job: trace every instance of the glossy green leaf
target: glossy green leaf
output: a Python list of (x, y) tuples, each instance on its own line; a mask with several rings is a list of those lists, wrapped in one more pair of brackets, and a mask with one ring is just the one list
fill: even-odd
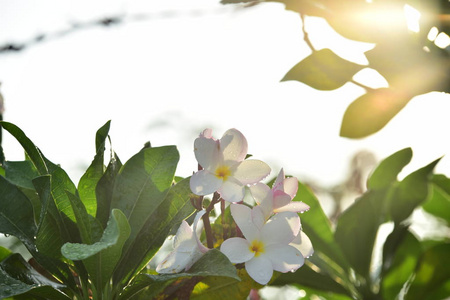
[(32, 289), (42, 286), (49, 286), (55, 289), (61, 289), (65, 286), (48, 279), (39, 273), (18, 254), (13, 254), (0, 263), (0, 298), (21, 294), (27, 292)]
[[(61, 233), (60, 231), (63, 227), (62, 220), (59, 224), (54, 215), (58, 216), (51, 194), (51, 182), (50, 175), (38, 176), (32, 181), (39, 196), (41, 204), (40, 214), (37, 228), (36, 241), (36, 248), (42, 253), (50, 257), (57, 258), (61, 257), (60, 249), (63, 244), (63, 238), (67, 238), (67, 235)], [(53, 215), (49, 211), (53, 208)]]
[(439, 158), (428, 165), (406, 176), (398, 185), (392, 197), (390, 198), (389, 207), (392, 218), (394, 222), (399, 223), (406, 219), (419, 205), (427, 199), (429, 191), (429, 183), (434, 168), (439, 161)]
[[(442, 292), (441, 288), (444, 284), (447, 288), (450, 280), (450, 267), (449, 269), (450, 261), (450, 244), (440, 244), (425, 251), (419, 261), (414, 279), (413, 279), (405, 297), (405, 300), (421, 299), (430, 300), (441, 299), (436, 297), (434, 293), (438, 291)], [(450, 293), (445, 296), (450, 296)]]
[(111, 207), (120, 209), (124, 213), (128, 220), (131, 227), (131, 233), (130, 238), (125, 246), (125, 251), (129, 248), (136, 238), (138, 234), (152, 214), (164, 200), (167, 193), (172, 183), (179, 156), (177, 149), (173, 146), (167, 146), (156, 148), (146, 148), (142, 150), (127, 161), (119, 172), (113, 192), (113, 197)]
[(107, 138), (110, 126), (110, 121), (109, 121), (99, 129), (96, 134), (96, 154), (91, 164), (81, 178), (78, 185), (78, 190), (79, 196), (82, 202), (85, 206), (88, 213), (92, 216), (96, 215), (97, 206), (96, 191), (96, 187), (105, 170), (104, 163), (104, 154), (106, 138)]
[(13, 235), (14, 236), (21, 240), (28, 249), (34, 249), (34, 237), (36, 233), (36, 226), (34, 222), (33, 208), (29, 200), (18, 188), (3, 177), (0, 176), (0, 229), (1, 233)]
[(368, 180), (368, 189), (380, 189), (387, 188), (393, 183), (397, 182), (397, 176), (401, 171), (411, 160), (412, 156), (412, 152), (411, 148), (405, 148), (393, 154), (387, 158), (382, 161), (377, 167)]
[(123, 259), (120, 263), (115, 274), (115, 280), (120, 281), (125, 278), (128, 279), (134, 274), (142, 269), (156, 253), (164, 242), (171, 229), (177, 228), (182, 221), (192, 214), (195, 210), (190, 201), (192, 194), (189, 183), (191, 177), (189, 177), (172, 186), (169, 190), (164, 200), (159, 202), (157, 206), (148, 214), (148, 219), (132, 245), (127, 252)]
[(119, 209), (113, 209), (111, 215), (110, 219), (101, 239), (97, 242), (93, 244), (85, 244), (65, 243), (61, 249), (62, 254), (67, 258), (73, 260), (83, 260), (83, 262), (98, 290), (102, 290), (104, 285), (109, 281), (116, 265), (122, 254), (122, 249), (125, 242), (128, 238), (130, 234), (130, 227), (125, 215)]
[(113, 192), (113, 189), (117, 175), (122, 165), (118, 157), (115, 153), (111, 153), (110, 161), (103, 175), (99, 180), (96, 187), (97, 209), (96, 217), (105, 228), (110, 213)]
[(25, 134), (20, 128), (13, 124), (8, 122), (2, 121), (0, 124), (7, 131), (14, 136), (17, 140), (22, 146), (26, 153), (28, 155), (38, 171), (42, 175), (47, 174), (48, 170), (42, 154), (40, 151)]
[(432, 179), (432, 187), (429, 199), (425, 202), (422, 206), (425, 211), (438, 217), (447, 222), (447, 225), (450, 226), (450, 179), (443, 175), (435, 175)]
[(187, 271), (181, 273), (152, 275), (148, 274), (141, 274), (136, 277), (133, 282), (121, 295), (121, 299), (127, 299), (132, 296), (140, 293), (139, 297), (149, 299), (159, 294), (163, 288), (167, 286), (175, 280), (185, 278), (191, 278), (195, 276), (207, 277), (211, 276), (226, 277), (234, 279), (236, 281), (240, 281), (240, 279), (233, 264), (231, 264), (227, 257), (217, 249), (212, 249), (206, 253)]
[(397, 90), (386, 88), (382, 88), (374, 90), (370, 90), (365, 94), (353, 101), (347, 108), (344, 114), (341, 126), (340, 133), (341, 137), (356, 138), (362, 138), (372, 134), (382, 129), (411, 99), (413, 97)]
[(284, 77), (281, 81), (285, 81), (294, 80), (299, 81), (319, 90), (333, 90), (339, 88), (352, 79), (353, 76), (364, 67), (364, 66), (353, 63), (342, 58), (337, 55), (329, 49), (323, 49), (318, 51), (314, 51), (311, 55), (307, 57), (294, 66)]
[(39, 175), (32, 162), (28, 160), (23, 161), (6, 161), (4, 164), (5, 172), (5, 176), (8, 180), (16, 185), (29, 189), (34, 189), (32, 182), (33, 179)]
[[(410, 278), (414, 271), (417, 263), (422, 251), (420, 243), (415, 236), (406, 229), (399, 234), (395, 231), (389, 235), (385, 243), (383, 256), (385, 269), (384, 273), (382, 277), (381, 287), (383, 299), (395, 299)], [(386, 249), (391, 248), (388, 255)]]
[(365, 278), (369, 278), (369, 271), (373, 248), (379, 225), (381, 224), (380, 216), (381, 208), (380, 203), (386, 195), (384, 191), (369, 191), (364, 194), (352, 205), (339, 216), (335, 233), (335, 238), (343, 253), (355, 271)]

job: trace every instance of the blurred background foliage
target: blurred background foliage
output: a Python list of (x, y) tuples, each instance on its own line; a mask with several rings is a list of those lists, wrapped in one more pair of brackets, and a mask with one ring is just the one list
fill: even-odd
[[(311, 54), (290, 69), (281, 81), (296, 80), (319, 90), (335, 90), (349, 82), (365, 88), (366, 92), (349, 105), (343, 117), (340, 134), (344, 137), (361, 138), (379, 131), (415, 96), (434, 91), (450, 92), (450, 68), (448, 35), (450, 31), (450, 3), (446, 0), (432, 0), (428, 1), (412, 0), (345, 0), (341, 1), (325, 0), (287, 0), (255, 1), (221, 0), (225, 4), (245, 2), (252, 6), (264, 2), (279, 2), (285, 4), (285, 9), (299, 14), (303, 22), (303, 38), (311, 50)], [(308, 35), (308, 31), (305, 27), (305, 17), (322, 17), (337, 32), (344, 37), (352, 40), (374, 44), (373, 48), (365, 53), (368, 65), (360, 65), (342, 58), (329, 49), (316, 50)], [(364, 68), (370, 68), (377, 71), (388, 83), (388, 87), (372, 88), (355, 81), (353, 76)]]

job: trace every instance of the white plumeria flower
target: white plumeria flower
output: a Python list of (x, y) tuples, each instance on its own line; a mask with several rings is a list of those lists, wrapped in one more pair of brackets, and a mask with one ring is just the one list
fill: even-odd
[(178, 273), (184, 270), (188, 270), (201, 256), (209, 250), (209, 249), (202, 244), (199, 239), (197, 233), (197, 226), (200, 219), (207, 211), (203, 210), (198, 212), (194, 220), (192, 228), (184, 219), (182, 222), (175, 236), (173, 244), (174, 250), (168, 254), (166, 258), (155, 268), (158, 273)]
[(306, 204), (300, 201), (292, 201), (296, 194), (298, 189), (298, 181), (296, 177), (285, 178), (284, 170), (281, 169), (273, 185), (272, 189), (264, 183), (258, 183), (249, 187), (251, 193), (256, 203), (259, 205), (263, 212), (266, 219), (267, 219), (274, 213), (289, 211), (291, 212), (302, 213), (310, 209), (310, 207)]
[(295, 271), (304, 264), (304, 258), (301, 252), (293, 246), (289, 245), (299, 233), (301, 225), (300, 219), (296, 213), (290, 212), (282, 212), (275, 215), (266, 222), (262, 211), (257, 207), (251, 209), (245, 205), (231, 204), (231, 213), (236, 223), (242, 232), (245, 238), (236, 237), (225, 240), (222, 244), (220, 249), (229, 259), (233, 263), (245, 263), (245, 268), (249, 275), (257, 282), (264, 285), (268, 283), (272, 277), (274, 270), (281, 272)]
[(207, 129), (194, 141), (194, 153), (199, 164), (203, 169), (193, 174), (190, 180), (190, 185), (191, 189), (194, 194), (203, 196), (213, 193), (217, 191), (224, 200), (231, 202), (238, 202), (243, 200), (245, 192), (245, 185), (254, 184), (265, 178), (270, 172), (270, 167), (265, 163), (259, 160), (245, 160), (248, 149), (247, 140), (237, 129), (230, 129), (226, 131), (220, 140), (214, 139), (211, 134), (211, 129)]

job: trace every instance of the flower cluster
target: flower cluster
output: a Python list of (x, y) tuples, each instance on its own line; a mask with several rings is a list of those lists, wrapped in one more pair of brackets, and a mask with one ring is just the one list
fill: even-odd
[[(257, 282), (264, 285), (270, 281), (274, 271), (283, 272), (295, 271), (304, 264), (304, 259), (313, 254), (313, 247), (308, 237), (301, 229), (301, 222), (298, 214), (308, 210), (309, 206), (302, 202), (292, 201), (298, 191), (298, 180), (294, 177), (286, 178), (283, 168), (279, 173), (272, 187), (260, 181), (268, 176), (271, 170), (267, 164), (259, 160), (247, 159), (248, 146), (246, 138), (237, 129), (230, 129), (224, 133), (221, 139), (214, 139), (211, 129), (205, 129), (194, 142), (194, 153), (199, 165), (199, 171), (192, 175), (190, 182), (190, 187), (193, 193), (200, 196), (214, 194), (212, 204), (220, 201), (224, 204), (229, 202), (231, 214), (239, 230), (238, 236), (230, 237), (224, 240), (220, 246), (220, 251), (225, 254), (232, 263), (239, 264), (243, 263), (248, 274)], [(200, 218), (210, 218), (208, 209), (198, 211), (192, 229), (184, 220), (174, 238), (174, 250), (157, 266), (157, 271), (161, 273), (174, 273), (186, 270), (209, 249), (202, 244), (196, 232)], [(247, 192), (252, 197), (256, 206), (250, 207), (242, 202)]]

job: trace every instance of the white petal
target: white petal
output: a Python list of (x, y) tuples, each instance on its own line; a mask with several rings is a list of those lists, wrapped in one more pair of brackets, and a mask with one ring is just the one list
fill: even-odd
[(272, 262), (272, 266), (275, 271), (283, 272), (284, 273), (290, 271), (295, 271), (304, 264), (304, 258), (301, 252), (293, 246), (277, 244), (275, 245), (266, 246), (264, 254)]
[(235, 129), (228, 129), (224, 134), (220, 140), (220, 149), (223, 154), (224, 161), (240, 161), (244, 160), (247, 154), (248, 148), (247, 140), (242, 133)]
[(207, 138), (201, 136), (194, 141), (194, 150), (195, 156), (199, 164), (205, 169), (210, 170), (214, 170), (217, 165), (222, 162), (222, 156), (219, 149), (219, 143), (211, 138)]
[(196, 216), (193, 223), (193, 234), (195, 238), (195, 240), (197, 244), (198, 250), (203, 253), (205, 253), (210, 249), (206, 247), (200, 242), (200, 241), (197, 234), (197, 226), (200, 219), (206, 212), (206, 210), (201, 210), (203, 211), (199, 211)]
[(185, 220), (183, 220), (180, 225), (173, 241), (173, 247), (176, 248), (182, 247), (186, 247), (186, 249), (181, 248), (183, 249), (180, 250), (186, 251), (190, 251), (192, 250), (189, 245), (186, 244), (186, 241), (190, 241), (193, 240), (193, 233), (192, 229)]
[(292, 246), (298, 249), (306, 259), (312, 255), (313, 255), (314, 251), (313, 246), (308, 236), (302, 231), (300, 231), (297, 237), (295, 237), (293, 241), (289, 244)]
[(250, 277), (260, 284), (264, 285), (268, 283), (272, 277), (273, 273), (273, 269), (271, 261), (262, 255), (253, 258), (245, 263), (245, 267)]
[(237, 237), (233, 237), (228, 239), (223, 242), (220, 248), (220, 251), (225, 254), (232, 263), (241, 263), (245, 262), (249, 260), (254, 256), (254, 252), (250, 251), (250, 245), (246, 239), (241, 238)]
[(158, 273), (178, 273), (188, 268), (194, 264), (202, 255), (202, 253), (198, 251), (186, 252), (181, 252), (175, 249), (155, 268)]
[(249, 187), (249, 189), (254, 199), (261, 209), (264, 215), (265, 219), (268, 219), (272, 213), (273, 209), (273, 193), (269, 186), (261, 182), (256, 184)]
[(280, 212), (284, 212), (288, 211), (293, 212), (299, 213), (298, 212), (302, 213), (309, 210), (310, 208), (308, 205), (300, 201), (292, 201), (287, 205), (286, 205), (273, 210), (277, 213)]
[(300, 220), (299, 216), (295, 213), (291, 212), (281, 212), (271, 217), (261, 230), (261, 239), (265, 245), (278, 244), (288, 244), (297, 236), (301, 226)]
[(239, 202), (243, 200), (245, 193), (245, 186), (241, 183), (232, 177), (230, 177), (226, 180), (224, 180), (220, 188), (217, 190), (223, 199), (230, 202), (234, 203), (235, 202)]
[(237, 225), (242, 232), (244, 236), (247, 240), (252, 241), (259, 238), (259, 230), (257, 226), (253, 223), (252, 216), (252, 209), (244, 205), (238, 204), (231, 204), (230, 206), (231, 214)]
[(197, 195), (207, 195), (213, 193), (219, 189), (222, 184), (222, 179), (209, 172), (205, 170), (202, 170), (195, 173), (191, 176), (190, 183), (190, 187), (192, 192)]
[(259, 160), (249, 160), (245, 160), (240, 163), (237, 167), (232, 176), (244, 184), (254, 184), (260, 181), (265, 178), (269, 174), (271, 170), (269, 166), (265, 163)]
[(261, 230), (264, 225), (266, 220), (263, 212), (261, 206), (254, 206), (251, 211), (252, 221), (258, 229), (259, 230)]

